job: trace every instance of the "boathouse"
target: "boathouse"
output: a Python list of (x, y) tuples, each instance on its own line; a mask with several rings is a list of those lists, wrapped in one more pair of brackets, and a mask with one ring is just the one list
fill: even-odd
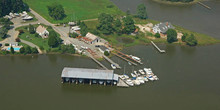
[(65, 67), (62, 72), (61, 79), (62, 77), (62, 82), (65, 83), (65, 82), (72, 83), (77, 83), (75, 84), (82, 83), (87, 83), (91, 85), (91, 84), (95, 84), (108, 85), (106, 84), (112, 85), (116, 85), (119, 79), (118, 74), (114, 74), (113, 72), (115, 71), (111, 70), (107, 70), (93, 69), (77, 68), (71, 68)]

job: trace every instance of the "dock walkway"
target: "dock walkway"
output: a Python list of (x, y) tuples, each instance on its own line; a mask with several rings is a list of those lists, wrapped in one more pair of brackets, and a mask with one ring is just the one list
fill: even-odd
[(153, 41), (151, 41), (152, 45), (161, 53), (165, 53), (165, 50), (161, 50)]
[(138, 61), (134, 59), (128, 55), (116, 50), (117, 53), (122, 55), (123, 56), (124, 56), (129, 59), (140, 64), (144, 64), (140, 61)]
[(209, 6), (204, 4), (205, 3), (199, 2), (197, 3), (204, 7), (210, 10), (211, 10), (211, 6), (210, 8)]
[(106, 67), (101, 63), (97, 60), (90, 54), (89, 57), (93, 60), (103, 68), (106, 70), (108, 70), (108, 68)]
[(117, 68), (121, 69), (120, 65), (116, 63), (106, 56), (104, 54), (103, 57), (104, 58), (109, 62), (112, 64), (114, 64), (116, 67)]
[(116, 53), (111, 53), (113, 54), (120, 58), (121, 58), (126, 61), (129, 62), (134, 65), (137, 66), (137, 64), (127, 59)]
[(117, 84), (118, 87), (129, 87), (120, 77), (119, 80)]

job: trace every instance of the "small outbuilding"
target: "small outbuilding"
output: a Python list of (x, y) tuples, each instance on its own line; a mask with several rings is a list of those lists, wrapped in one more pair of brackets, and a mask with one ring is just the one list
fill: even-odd
[(39, 25), (36, 30), (36, 34), (37, 33), (43, 38), (48, 38), (49, 34), (49, 33), (45, 27), (41, 25)]

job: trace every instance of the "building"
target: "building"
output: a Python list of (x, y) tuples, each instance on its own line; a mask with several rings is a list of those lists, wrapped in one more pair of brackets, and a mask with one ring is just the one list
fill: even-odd
[(76, 68), (69, 68), (65, 67), (62, 72), (61, 76), (62, 80), (63, 83), (67, 82), (72, 83), (77, 83), (75, 84), (80, 83), (99, 84), (103, 85), (102, 84), (106, 85), (107, 84), (116, 85), (119, 79), (118, 74), (114, 74), (113, 71), (114, 70), (106, 70), (92, 69)]
[(37, 33), (43, 38), (48, 38), (49, 34), (49, 33), (46, 29), (46, 28), (41, 25), (39, 25), (36, 30), (36, 34)]
[(97, 36), (89, 32), (88, 32), (84, 38), (83, 36), (83, 40), (86, 42), (90, 44), (93, 44), (99, 42), (99, 39), (101, 39)]
[(102, 45), (100, 46), (98, 47), (100, 48), (98, 48), (100, 52), (104, 53), (106, 50), (109, 54), (110, 52), (109, 48), (106, 47)]
[(159, 33), (166, 34), (167, 30), (170, 29), (174, 29), (175, 28), (172, 24), (168, 22), (163, 22), (165, 23), (160, 23), (155, 25), (153, 28), (153, 32), (155, 33)]

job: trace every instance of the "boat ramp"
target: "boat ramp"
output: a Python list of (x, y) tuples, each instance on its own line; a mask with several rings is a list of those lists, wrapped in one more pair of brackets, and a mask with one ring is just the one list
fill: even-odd
[(121, 69), (121, 66), (120, 68), (119, 64), (116, 63), (106, 56), (104, 54), (103, 57), (105, 59), (110, 63), (115, 65), (117, 67), (115, 68)]
[(165, 50), (161, 50), (153, 41), (151, 41), (152, 45), (161, 53), (165, 53)]

